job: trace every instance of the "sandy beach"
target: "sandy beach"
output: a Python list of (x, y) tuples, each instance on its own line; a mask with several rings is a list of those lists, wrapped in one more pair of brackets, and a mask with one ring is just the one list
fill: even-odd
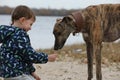
[[(78, 61), (70, 61), (72, 62), (66, 61), (60, 61), (58, 62), (49, 62), (46, 64), (35, 64), (37, 70), (36, 70), (38, 75), (41, 77), (41, 80), (87, 80), (87, 65), (86, 63), (82, 63)], [(120, 80), (120, 70), (118, 64), (115, 64), (111, 65), (102, 65), (102, 73), (103, 79), (101, 80)], [(94, 70), (93, 72), (94, 76), (92, 80), (96, 80), (95, 71), (95, 64), (94, 66)]]

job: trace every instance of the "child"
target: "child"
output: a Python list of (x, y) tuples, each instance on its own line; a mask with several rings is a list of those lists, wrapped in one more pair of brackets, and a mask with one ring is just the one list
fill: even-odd
[(32, 25), (35, 21), (35, 17), (34, 13), (27, 7), (22, 5), (15, 8), (12, 14), (12, 22), (11, 26), (3, 25), (0, 26), (0, 43), (2, 43), (1, 47), (0, 48), (0, 77), (3, 77), (4, 79), (5, 80), (35, 80), (40, 80), (39, 76), (34, 73), (35, 71), (35, 67), (34, 69), (33, 63), (47, 63), (49, 61), (55, 61), (57, 54), (53, 54), (49, 55), (46, 54), (41, 52), (39, 53), (34, 50), (31, 46), (30, 40), (28, 35), (27, 32), (28, 31), (30, 30)]

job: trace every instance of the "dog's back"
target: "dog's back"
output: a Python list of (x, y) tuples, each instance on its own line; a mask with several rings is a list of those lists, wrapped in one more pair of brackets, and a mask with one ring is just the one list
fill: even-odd
[(103, 30), (103, 34), (104, 40), (102, 41), (107, 41), (107, 42), (116, 40), (117, 39), (120, 37), (120, 4), (100, 4), (102, 5), (98, 5), (90, 6), (83, 10), (82, 13), (84, 17), (85, 21), (85, 26), (94, 28), (95, 27), (100, 27), (98, 26), (96, 26), (94, 25), (96, 21), (100, 21), (100, 26), (102, 30)]

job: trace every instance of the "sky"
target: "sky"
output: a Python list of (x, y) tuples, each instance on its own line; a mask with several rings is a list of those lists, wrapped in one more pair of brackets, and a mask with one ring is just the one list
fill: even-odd
[(0, 6), (4, 6), (15, 7), (19, 5), (25, 5), (32, 8), (39, 8), (37, 9), (41, 8), (45, 8), (58, 9), (75, 9), (84, 8), (90, 5), (102, 4), (111, 3), (116, 4), (114, 3), (119, 3), (120, 5), (120, 0), (0, 0)]

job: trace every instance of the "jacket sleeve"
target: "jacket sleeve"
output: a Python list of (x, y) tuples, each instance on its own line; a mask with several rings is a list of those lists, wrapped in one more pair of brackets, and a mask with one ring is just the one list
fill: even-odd
[(38, 63), (47, 63), (48, 61), (48, 55), (46, 53), (40, 52), (36, 52), (31, 46), (29, 36), (28, 37), (27, 33), (21, 33), (20, 31), (20, 35), (18, 32), (19, 35), (17, 35), (17, 39), (14, 41), (18, 41), (16, 43), (17, 47), (18, 45), (19, 55), (21, 55), (23, 59), (27, 62)]
[(23, 52), (21, 52), (25, 60), (25, 61), (35, 63), (47, 63), (48, 59), (48, 55), (45, 53), (41, 52), (37, 52), (30, 46), (28, 47), (24, 47), (23, 45), (24, 49), (23, 50), (21, 46), (20, 52), (21, 51)]
[(28, 69), (29, 67), (28, 72), (30, 72), (30, 74), (33, 72), (35, 72), (35, 66), (34, 68), (33, 64), (29, 63), (28, 67)]
[(12, 27), (1, 25), (0, 28), (0, 43), (2, 43), (8, 39), (9, 39), (10, 35), (12, 35), (14, 33), (14, 29)]

